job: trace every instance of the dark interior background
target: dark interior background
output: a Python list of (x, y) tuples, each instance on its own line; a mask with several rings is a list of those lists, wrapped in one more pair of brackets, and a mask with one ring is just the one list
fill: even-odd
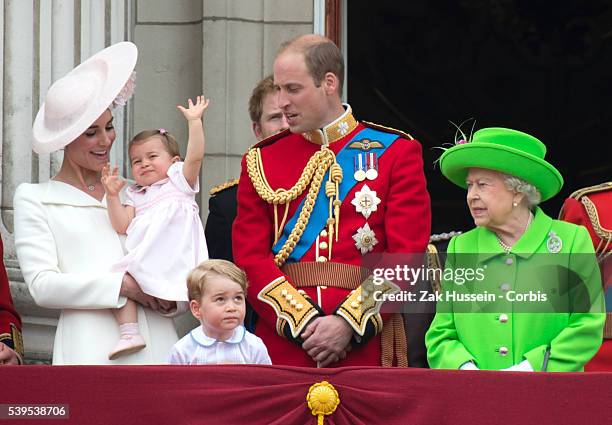
[(473, 0), (455, 1), (409, 0), (349, 0), (348, 5), (348, 99), (358, 118), (397, 128), (410, 133), (422, 143), (428, 186), (432, 198), (433, 232), (471, 229), (473, 224), (465, 203), (465, 192), (444, 179), (434, 162), (442, 151), (432, 148), (454, 141), (455, 129), (449, 120), (458, 124), (469, 118), (476, 119), (476, 129), (493, 126), (508, 127), (527, 132), (541, 139), (548, 147), (547, 160), (557, 167), (565, 179), (565, 184), (560, 194), (541, 205), (555, 219), (565, 197), (578, 188), (610, 180), (612, 176), (612, 158), (609, 141), (612, 129), (612, 0), (592, 0), (547, 1), (539, 0)]

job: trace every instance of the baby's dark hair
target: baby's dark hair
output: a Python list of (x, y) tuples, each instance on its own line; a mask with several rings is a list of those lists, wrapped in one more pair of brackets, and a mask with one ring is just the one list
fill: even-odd
[(179, 146), (175, 138), (168, 132), (164, 129), (154, 129), (150, 130), (143, 130), (133, 137), (128, 146), (128, 153), (134, 145), (140, 144), (149, 139), (153, 137), (157, 137), (163, 144), (166, 150), (172, 157), (177, 156), (180, 158), (180, 153)]

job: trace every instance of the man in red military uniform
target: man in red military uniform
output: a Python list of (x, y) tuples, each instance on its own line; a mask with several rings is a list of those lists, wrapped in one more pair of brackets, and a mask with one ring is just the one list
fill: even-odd
[(260, 317), (255, 333), (264, 340), (274, 364), (302, 366), (399, 365), (426, 366), (423, 335), (404, 334), (403, 321), (397, 314), (380, 314), (380, 302), (373, 300), (372, 291), (392, 291), (387, 283), (374, 287), (371, 278), (364, 280), (361, 267), (364, 255), (374, 253), (424, 253), (429, 237), (431, 221), (429, 196), (426, 189), (420, 145), (407, 134), (356, 120), (350, 107), (341, 103), (344, 67), (341, 51), (329, 40), (320, 36), (306, 35), (287, 42), (281, 48), (274, 62), (274, 81), (278, 89), (278, 101), (290, 129), (262, 141), (249, 150), (243, 161), (238, 193), (238, 213), (233, 229), (234, 260), (246, 271), (250, 283), (248, 298)]
[(602, 272), (602, 281), (606, 295), (607, 314), (602, 345), (599, 351), (591, 361), (585, 365), (585, 371), (612, 371), (612, 315), (611, 311), (612, 301), (612, 182), (608, 182), (585, 188), (576, 191), (566, 199), (560, 213), (560, 219), (585, 226), (590, 234)]
[[(0, 365), (7, 364), (19, 364), (22, 362), (23, 348), (21, 333), (21, 321), (19, 316), (14, 308), (9, 286), (9, 282), (3, 260), (0, 269)], [(0, 259), (3, 259), (3, 246), (1, 238), (0, 241)]]

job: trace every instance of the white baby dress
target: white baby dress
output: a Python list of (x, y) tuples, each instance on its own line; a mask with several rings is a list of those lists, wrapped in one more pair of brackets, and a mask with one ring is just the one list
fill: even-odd
[(209, 259), (204, 232), (195, 195), (199, 190), (199, 185), (196, 181), (195, 188), (190, 187), (182, 172), (183, 162), (175, 162), (167, 171), (168, 178), (159, 181), (147, 187), (131, 186), (126, 190), (126, 204), (131, 205), (135, 208), (135, 216), (127, 229), (126, 248), (128, 252), (124, 258), (113, 266), (113, 271), (121, 271), (130, 273), (145, 293), (162, 299), (176, 301), (188, 301), (187, 294), (186, 278), (189, 272), (202, 261)]

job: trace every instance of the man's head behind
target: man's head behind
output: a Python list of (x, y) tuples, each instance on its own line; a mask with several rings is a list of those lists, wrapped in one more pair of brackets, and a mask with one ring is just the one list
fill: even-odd
[(277, 90), (274, 84), (273, 76), (269, 75), (258, 83), (252, 92), (249, 102), (249, 113), (252, 123), (252, 129), (257, 139), (261, 140), (288, 128), (286, 120), (282, 112), (278, 106), (278, 101)]

